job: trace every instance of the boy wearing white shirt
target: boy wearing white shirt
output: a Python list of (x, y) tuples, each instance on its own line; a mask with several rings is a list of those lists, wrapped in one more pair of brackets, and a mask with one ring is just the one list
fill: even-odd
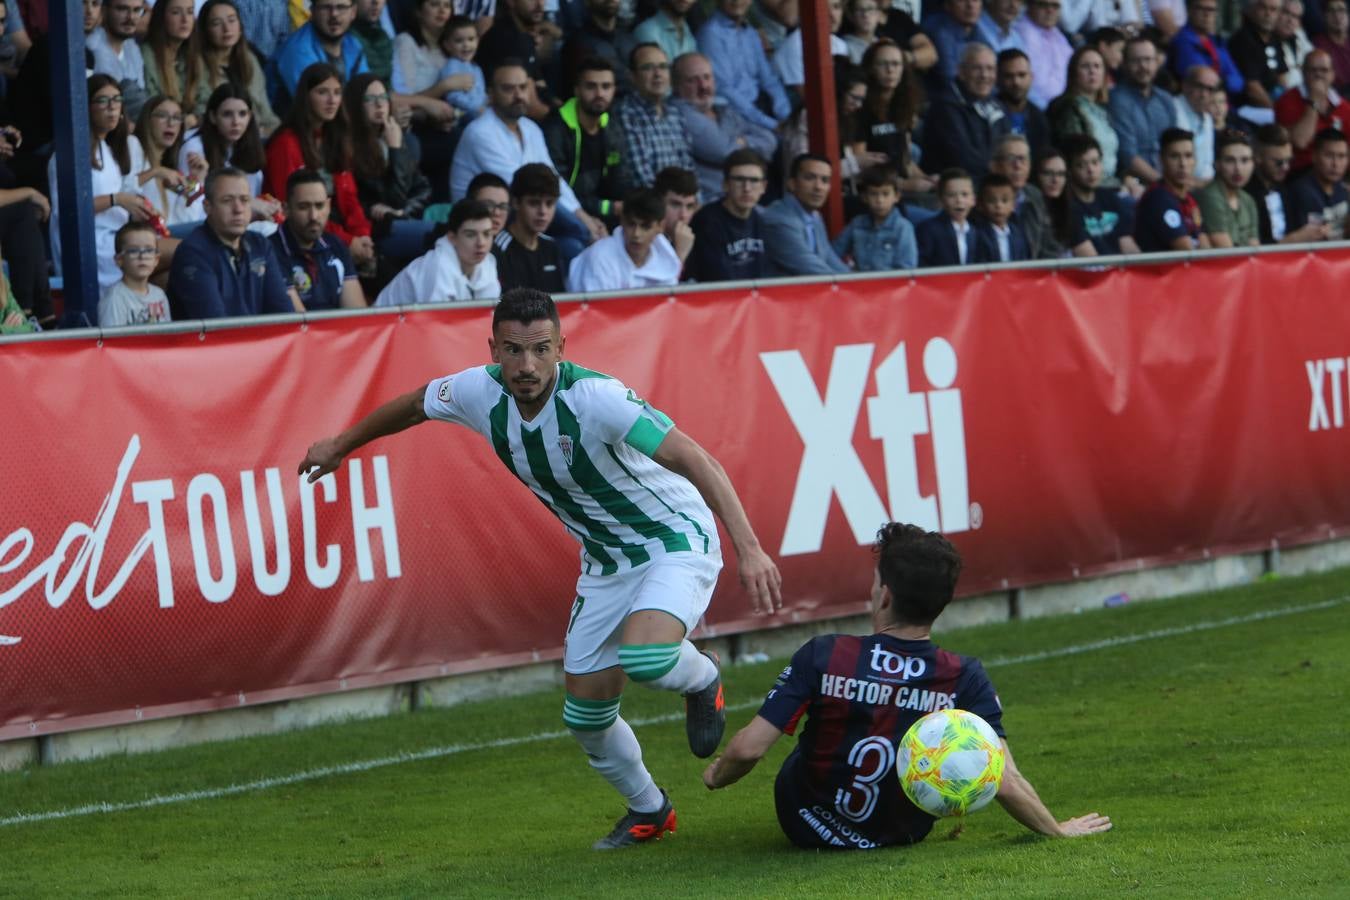
[(662, 232), (666, 209), (664, 197), (653, 189), (643, 187), (625, 196), (620, 227), (610, 236), (594, 243), (572, 261), (567, 288), (572, 292), (613, 291), (674, 284), (678, 282), (682, 264), (672, 245)]
[(432, 249), (405, 267), (379, 294), (374, 306), (381, 307), (425, 303), (495, 299), (501, 296), (495, 261), (490, 252), (493, 231), (490, 211), (480, 201), (464, 200), (454, 205), (447, 222), (447, 233), (437, 240)]

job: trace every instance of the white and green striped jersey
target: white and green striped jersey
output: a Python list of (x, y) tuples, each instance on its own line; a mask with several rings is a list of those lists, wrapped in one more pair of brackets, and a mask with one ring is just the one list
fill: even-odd
[(523, 421), (496, 365), (473, 368), (430, 382), (423, 399), (427, 417), (465, 425), (487, 437), (505, 466), (547, 506), (580, 543), (583, 573), (607, 575), (643, 564), (655, 556), (675, 552), (719, 553), (718, 537), (711, 511), (692, 483), (650, 459), (674, 423), (615, 379), (566, 361), (558, 365), (551, 399), (532, 421)]

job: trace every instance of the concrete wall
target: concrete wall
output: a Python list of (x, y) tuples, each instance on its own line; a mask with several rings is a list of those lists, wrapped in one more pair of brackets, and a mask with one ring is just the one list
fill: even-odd
[[(137, 753), (203, 742), (276, 732), (338, 720), (384, 716), (424, 706), (436, 707), (556, 688), (563, 682), (560, 662), (548, 662), (494, 671), (353, 691), (242, 708), (40, 737), (0, 742), (0, 771), (120, 753)], [(1100, 606), (1108, 596), (1126, 592), (1133, 602), (1207, 591), (1250, 583), (1268, 572), (1295, 575), (1350, 566), (1350, 539), (1292, 549), (1215, 558), (1076, 581), (1035, 586), (964, 599), (952, 605), (935, 624), (935, 632), (947, 632), (980, 624), (1068, 613)], [(789, 654), (811, 636), (830, 632), (869, 633), (869, 618), (857, 615), (711, 639), (706, 642), (725, 662), (750, 661)]]

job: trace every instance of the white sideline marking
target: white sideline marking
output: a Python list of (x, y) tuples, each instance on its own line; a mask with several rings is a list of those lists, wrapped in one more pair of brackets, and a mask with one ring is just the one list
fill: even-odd
[[(463, 753), (566, 738), (569, 734), (564, 729), (476, 743), (450, 745), (310, 770), (217, 788), (155, 796), (133, 802), (111, 803), (104, 802), (45, 812), (23, 813), (0, 819), (0, 827), (143, 809), (191, 801), (214, 799), (254, 791), (259, 791), (333, 776), (364, 772), (392, 765), (440, 758)], [(988, 660), (986, 667), (1009, 666), (1090, 652), (1097, 650), (1330, 608), (1350, 602), (1350, 595), (1320, 602), (1117, 637), (1025, 655)], [(682, 712), (632, 720), (630, 724), (639, 726), (672, 722), (683, 718)], [(759, 708), (762, 700), (727, 705), (728, 712)]]

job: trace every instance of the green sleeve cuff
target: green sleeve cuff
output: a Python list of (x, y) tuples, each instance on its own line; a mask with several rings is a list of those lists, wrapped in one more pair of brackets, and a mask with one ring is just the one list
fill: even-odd
[(670, 425), (662, 427), (645, 415), (639, 415), (624, 439), (625, 443), (647, 456), (652, 457), (661, 445), (669, 431)]

